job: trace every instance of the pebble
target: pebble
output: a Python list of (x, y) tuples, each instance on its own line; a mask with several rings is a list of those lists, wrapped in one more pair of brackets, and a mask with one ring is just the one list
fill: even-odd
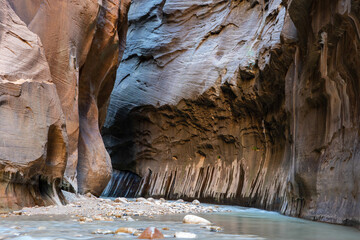
[(183, 238), (187, 239), (192, 238), (196, 238), (197, 235), (193, 233), (183, 232), (176, 232), (174, 236), (176, 238)]
[(12, 213), (15, 215), (22, 215), (24, 213), (21, 211), (13, 211)]
[(122, 204), (128, 203), (128, 200), (126, 198), (120, 197), (118, 199), (117, 197), (114, 201), (114, 202), (119, 203), (124, 203)]
[(164, 239), (164, 236), (157, 228), (153, 227), (149, 227), (147, 228), (142, 232), (138, 238), (139, 239)]
[(183, 223), (188, 224), (196, 224), (207, 225), (211, 225), (211, 222), (201, 217), (200, 217), (193, 215), (186, 215), (183, 220)]
[(182, 199), (178, 199), (176, 202), (184, 203), (184, 200)]
[(138, 229), (132, 228), (130, 228), (122, 227), (118, 229), (114, 232), (117, 233), (124, 233), (133, 234), (138, 231), (136, 230)]
[(147, 201), (145, 198), (141, 197), (140, 197), (136, 199), (136, 202), (142, 202)]
[(85, 194), (86, 197), (91, 198), (96, 198), (96, 196), (95, 196), (89, 192)]
[(206, 227), (201, 227), (211, 231), (212, 232), (220, 232), (224, 230), (220, 227), (218, 226), (204, 226)]
[(91, 218), (86, 217), (82, 217), (77, 221), (82, 222), (93, 222), (93, 219)]
[(194, 205), (200, 205), (200, 201), (198, 200), (193, 200), (192, 203)]
[(123, 216), (122, 219), (126, 221), (136, 221), (134, 219), (129, 216)]
[(98, 229), (94, 231), (93, 230), (92, 234), (104, 234), (105, 235), (110, 234), (114, 234), (114, 232), (109, 230), (106, 230)]

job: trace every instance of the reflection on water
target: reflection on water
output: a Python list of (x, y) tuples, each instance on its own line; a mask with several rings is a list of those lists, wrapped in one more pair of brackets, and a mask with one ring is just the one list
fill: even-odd
[(200, 239), (219, 239), (223, 240), (244, 239), (295, 240), (360, 240), (360, 231), (352, 228), (335, 225), (314, 222), (293, 218), (286, 217), (276, 213), (253, 209), (237, 207), (224, 207), (232, 210), (231, 212), (207, 214), (199, 215), (211, 221), (216, 225), (224, 228), (224, 232), (220, 233), (211, 232), (196, 225), (189, 225), (181, 223), (183, 215), (175, 215), (157, 216), (152, 219), (146, 218), (137, 218), (140, 220), (133, 222), (127, 222), (116, 220), (113, 222), (103, 222), (97, 221), (90, 223), (81, 224), (73, 218), (66, 216), (20, 216), (3, 219), (0, 220), (0, 239), (21, 239), (21, 240), (34, 239), (135, 239), (136, 237), (128, 235), (97, 235), (91, 234), (94, 230), (101, 229), (114, 231), (120, 227), (124, 227), (145, 228), (149, 226), (154, 226), (160, 229), (166, 227), (171, 229), (161, 231), (166, 235), (171, 238), (176, 231), (185, 231), (196, 233)]
[(296, 218), (292, 218), (281, 215), (277, 213), (254, 209), (249, 209), (237, 207), (229, 207), (235, 211), (224, 214), (217, 214), (214, 216), (208, 216), (208, 219), (224, 227), (224, 231), (230, 234), (238, 234), (240, 233), (255, 234), (267, 239), (276, 240), (341, 240), (339, 239), (348, 240), (360, 240), (360, 231), (354, 228), (309, 221)]

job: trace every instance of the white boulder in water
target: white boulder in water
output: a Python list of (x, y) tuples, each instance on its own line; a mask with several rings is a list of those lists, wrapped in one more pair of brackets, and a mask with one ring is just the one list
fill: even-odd
[(175, 234), (175, 238), (189, 239), (190, 238), (196, 238), (197, 235), (193, 233), (183, 232), (176, 232)]
[(211, 222), (201, 217), (200, 217), (193, 215), (186, 215), (183, 220), (183, 223), (188, 224), (196, 224), (207, 225), (211, 225)]

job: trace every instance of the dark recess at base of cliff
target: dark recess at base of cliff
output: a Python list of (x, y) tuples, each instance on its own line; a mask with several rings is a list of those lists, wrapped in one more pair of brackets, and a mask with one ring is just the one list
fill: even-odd
[(136, 193), (138, 188), (140, 184), (141, 179), (138, 175), (128, 171), (122, 171), (114, 170), (110, 181), (107, 186), (105, 190), (103, 191), (102, 196), (107, 197), (129, 197), (131, 198), (136, 196)]

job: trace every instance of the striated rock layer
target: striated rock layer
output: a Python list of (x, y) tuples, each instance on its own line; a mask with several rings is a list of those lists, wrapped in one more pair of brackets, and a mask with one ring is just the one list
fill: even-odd
[(218, 0), (200, 1), (152, 0), (135, 0), (132, 5), (129, 15), (130, 22), (127, 46), (111, 98), (107, 119), (102, 133), (115, 169), (135, 172), (142, 178), (137, 190), (137, 195), (192, 199), (196, 198), (226, 203), (233, 203), (279, 211), (288, 215), (329, 222), (356, 225), (360, 223), (360, 179), (357, 173), (360, 169), (359, 123), (360, 59), (360, 0), (302, 0), (232, 1)]
[(50, 204), (62, 202), (57, 193), (61, 184), (66, 188), (83, 193), (90, 192), (99, 196), (110, 179), (112, 169), (110, 159), (105, 149), (99, 130), (103, 124), (110, 95), (115, 79), (116, 70), (124, 48), (127, 29), (127, 12), (130, 4), (129, 0), (114, 1), (108, 0), (70, 1), (61, 0), (1, 0), (0, 5), (0, 132), (1, 136), (0, 151), (0, 209), (17, 208), (25, 206)]

